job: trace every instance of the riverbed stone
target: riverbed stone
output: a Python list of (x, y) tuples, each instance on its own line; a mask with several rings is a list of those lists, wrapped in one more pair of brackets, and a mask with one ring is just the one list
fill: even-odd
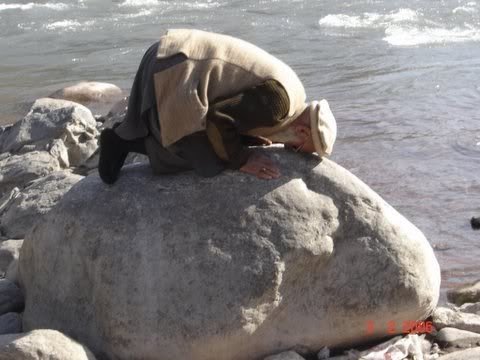
[(14, 124), (8, 132), (3, 138), (1, 152), (21, 152), (22, 147), (29, 146), (28, 150), (50, 150), (53, 139), (61, 139), (68, 150), (68, 161), (71, 166), (76, 166), (81, 164), (94, 152), (97, 147), (97, 140), (98, 132), (96, 128), (96, 121), (89, 109), (81, 105), (71, 101), (43, 98), (35, 101), (27, 115), (21, 120)]
[(432, 318), (434, 326), (439, 330), (446, 327), (451, 327), (456, 328), (461, 330), (465, 330), (477, 333), (480, 333), (480, 315), (470, 313), (466, 313), (448, 308), (444, 307), (437, 307), (433, 313)]
[(447, 297), (449, 301), (459, 306), (465, 303), (473, 303), (480, 302), (480, 281), (476, 281), (475, 283), (467, 285), (461, 287), (456, 289), (452, 289), (447, 291)]
[(19, 287), (12, 282), (6, 279), (0, 279), (0, 315), (10, 312), (16, 312), (22, 310), (24, 305), (24, 299), (23, 294)]
[(36, 330), (26, 333), (4, 335), (0, 336), (0, 359), (5, 360), (85, 360), (95, 360), (95, 356), (84, 346), (70, 338), (57, 331), (48, 329)]
[(58, 171), (31, 182), (28, 186), (7, 203), (0, 212), (0, 226), (2, 233), (8, 237), (18, 239), (23, 238), (27, 232), (35, 222), (40, 221), (43, 217), (73, 185), (84, 177), (74, 174), (69, 171)]
[(264, 359), (265, 360), (305, 360), (304, 358), (297, 353), (293, 351), (289, 351), (278, 354), (269, 356)]
[(21, 189), (26, 186), (26, 184), (33, 180), (47, 175), (52, 172), (60, 170), (60, 166), (58, 160), (46, 151), (36, 151), (18, 155), (14, 155), (10, 156), (5, 159), (0, 161), (0, 197), (17, 187)]
[(21, 333), (22, 331), (22, 317), (20, 314), (13, 312), (9, 312), (0, 316), (0, 335), (9, 334)]
[(12, 240), (7, 240), (0, 242), (0, 274), (5, 274), (9, 266), (13, 260), (18, 259), (20, 249), (23, 243), (23, 239), (10, 239)]
[(68, 86), (56, 91), (48, 96), (52, 98), (68, 100), (82, 104), (87, 104), (94, 102), (111, 103), (120, 100), (123, 95), (123, 91), (117, 86), (110, 83), (90, 81), (82, 81), (72, 85)]
[(476, 347), (474, 348), (458, 351), (453, 352), (446, 355), (444, 355), (438, 358), (438, 360), (473, 360), (480, 359), (480, 347)]
[(457, 329), (455, 328), (447, 327), (442, 329), (436, 334), (435, 338), (437, 342), (444, 346), (470, 347), (480, 341), (480, 334), (474, 332)]
[(458, 310), (463, 312), (476, 314), (479, 315), (480, 315), (480, 302), (476, 302), (478, 303), (466, 303), (462, 305), (458, 308)]
[[(352, 174), (332, 161), (296, 154), (277, 148), (263, 150), (282, 168), (282, 178), (264, 181), (240, 172), (227, 171), (213, 178), (202, 178), (191, 172), (168, 176), (154, 176), (148, 164), (126, 166), (114, 186), (107, 186), (94, 174), (77, 183), (27, 235), (20, 253), (19, 272), (27, 303), (24, 314), (24, 329), (51, 328), (60, 330), (86, 344), (98, 355), (116, 359), (159, 358), (208, 360), (213, 352), (221, 360), (251, 360), (300, 346), (315, 352), (324, 347), (346, 346), (385, 337), (387, 320), (400, 323), (427, 318), (437, 304), (440, 285), (440, 270), (432, 248), (419, 230)], [(368, 320), (379, 324), (370, 334), (366, 331)]]

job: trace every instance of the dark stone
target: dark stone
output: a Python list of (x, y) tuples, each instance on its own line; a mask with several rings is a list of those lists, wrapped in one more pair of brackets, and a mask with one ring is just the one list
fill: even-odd
[(476, 230), (480, 229), (480, 217), (472, 217), (470, 221), (472, 228)]

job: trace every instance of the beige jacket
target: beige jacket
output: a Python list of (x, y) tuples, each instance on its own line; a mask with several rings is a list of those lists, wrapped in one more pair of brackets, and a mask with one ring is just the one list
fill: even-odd
[(165, 58), (180, 53), (185, 54), (189, 59), (154, 75), (156, 98), (163, 146), (169, 146), (185, 136), (206, 129), (206, 115), (210, 105), (217, 99), (228, 97), (261, 83), (269, 79), (277, 80), (285, 89), (289, 96), (290, 108), (287, 116), (278, 128), (259, 128), (249, 134), (267, 136), (281, 129), (305, 109), (306, 94), (303, 85), (292, 69), (283, 62), (259, 48), (245, 41), (233, 37), (196, 30), (178, 29), (168, 31), (160, 40), (157, 58)]

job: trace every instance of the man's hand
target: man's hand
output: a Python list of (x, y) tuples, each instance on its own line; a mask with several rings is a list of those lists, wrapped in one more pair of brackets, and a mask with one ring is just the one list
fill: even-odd
[(258, 178), (267, 180), (274, 179), (280, 177), (280, 172), (278, 166), (269, 158), (260, 154), (252, 153), (246, 163), (239, 169), (242, 172), (257, 176)]

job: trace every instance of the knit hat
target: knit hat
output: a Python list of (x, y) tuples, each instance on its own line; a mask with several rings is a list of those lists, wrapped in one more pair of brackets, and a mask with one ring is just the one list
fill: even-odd
[(324, 99), (319, 102), (317, 101), (312, 101), (309, 106), (310, 110), (310, 119), (312, 139), (317, 153), (320, 156), (330, 155), (336, 138), (337, 130), (336, 122), (328, 104), (327, 100)]

